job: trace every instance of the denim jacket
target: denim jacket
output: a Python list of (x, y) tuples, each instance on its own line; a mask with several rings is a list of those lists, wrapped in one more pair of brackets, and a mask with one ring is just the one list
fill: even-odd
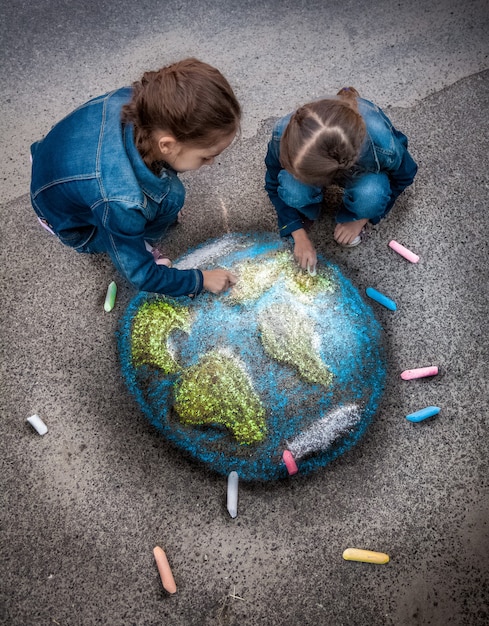
[(193, 296), (201, 292), (203, 287), (203, 274), (199, 269), (180, 270), (156, 264), (151, 253), (146, 250), (145, 241), (152, 222), (174, 223), (185, 198), (183, 185), (173, 170), (165, 168), (159, 177), (152, 173), (144, 163), (134, 143), (132, 126), (121, 123), (121, 108), (131, 99), (131, 88), (122, 88), (89, 101), (55, 125), (45, 138), (31, 146), (33, 160), (31, 190), (31, 201), (38, 216), (45, 220), (63, 243), (82, 252), (107, 252), (119, 272), (137, 289), (176, 296)]
[[(362, 146), (359, 158), (349, 173), (353, 185), (363, 173), (386, 173), (389, 180), (390, 194), (386, 206), (380, 208), (381, 216), (370, 221), (376, 223), (387, 214), (402, 191), (412, 183), (418, 167), (407, 150), (407, 137), (396, 129), (380, 108), (368, 100), (357, 98), (358, 108), (366, 124), (367, 136)], [(267, 169), (265, 183), (265, 188), (277, 212), (280, 235), (285, 236), (304, 226), (304, 216), (314, 220), (318, 217), (323, 197), (322, 187), (301, 183), (280, 165), (280, 141), (293, 113), (291, 113), (277, 121), (274, 126), (265, 161)]]

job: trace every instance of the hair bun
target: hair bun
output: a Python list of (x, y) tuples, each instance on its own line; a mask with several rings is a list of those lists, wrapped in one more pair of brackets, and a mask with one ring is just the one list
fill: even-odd
[(359, 93), (354, 87), (350, 86), (349, 87), (345, 87), (340, 90), (336, 95), (341, 96), (349, 98), (353, 98), (360, 97)]

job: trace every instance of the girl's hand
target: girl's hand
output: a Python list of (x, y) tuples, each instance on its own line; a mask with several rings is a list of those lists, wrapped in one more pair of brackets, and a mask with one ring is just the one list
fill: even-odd
[(308, 268), (313, 271), (317, 263), (317, 257), (315, 249), (304, 229), (300, 229), (291, 233), (294, 240), (294, 258), (303, 270)]
[(215, 270), (202, 271), (204, 279), (204, 289), (215, 294), (225, 291), (234, 285), (237, 281), (237, 277), (229, 271), (222, 269), (217, 269)]

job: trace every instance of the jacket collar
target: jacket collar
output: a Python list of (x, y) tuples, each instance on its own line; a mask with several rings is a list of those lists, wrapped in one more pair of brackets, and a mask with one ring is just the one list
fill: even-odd
[(144, 194), (156, 202), (161, 203), (168, 191), (168, 185), (164, 181), (172, 170), (163, 169), (159, 177), (152, 172), (145, 164), (135, 145), (134, 138), (134, 128), (132, 124), (127, 124), (123, 126), (123, 138), (126, 151), (137, 179)]

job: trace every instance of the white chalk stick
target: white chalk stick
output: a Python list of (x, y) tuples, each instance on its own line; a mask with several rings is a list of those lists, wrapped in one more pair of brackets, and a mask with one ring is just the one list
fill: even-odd
[(231, 517), (234, 518), (237, 516), (238, 494), (238, 484), (239, 480), (238, 475), (236, 471), (231, 471), (228, 477), (227, 490), (227, 509)]
[(307, 270), (308, 274), (312, 277), (314, 277), (318, 274), (317, 273), (316, 265), (310, 266), (308, 262), (307, 266)]
[(27, 419), (26, 421), (37, 431), (39, 435), (45, 435), (48, 431), (47, 427), (40, 417), (36, 414), (28, 418)]

